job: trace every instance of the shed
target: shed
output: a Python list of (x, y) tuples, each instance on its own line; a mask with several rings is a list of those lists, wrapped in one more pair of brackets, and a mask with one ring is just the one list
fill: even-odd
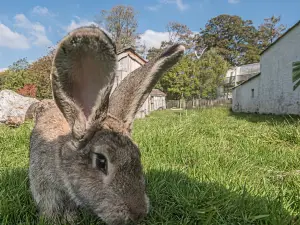
[(289, 29), (279, 38), (261, 53), (260, 68), (261, 72), (250, 79), (233, 88), (233, 100), (232, 109), (236, 112), (251, 112), (277, 114), (300, 114), (300, 21)]
[[(146, 60), (136, 52), (133, 48), (129, 47), (121, 50), (117, 53), (118, 67), (113, 86), (112, 91), (116, 88), (127, 75), (133, 71), (146, 64), (148, 60)], [(165, 98), (166, 94), (157, 89), (153, 89), (149, 96), (144, 103), (137, 113), (136, 118), (142, 118), (149, 114), (152, 111), (160, 109), (165, 109), (166, 107)]]
[(158, 89), (153, 89), (150, 94), (150, 99), (149, 97), (150, 105), (149, 103), (150, 109), (149, 109), (150, 111), (166, 109), (166, 94)]

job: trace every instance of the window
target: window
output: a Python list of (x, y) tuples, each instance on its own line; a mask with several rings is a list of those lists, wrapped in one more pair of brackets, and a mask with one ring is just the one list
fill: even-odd
[(254, 98), (254, 89), (251, 89), (251, 97)]

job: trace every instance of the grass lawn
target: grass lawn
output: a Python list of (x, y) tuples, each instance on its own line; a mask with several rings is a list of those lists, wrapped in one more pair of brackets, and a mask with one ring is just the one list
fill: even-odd
[[(295, 117), (287, 117), (241, 114), (232, 114), (227, 108), (214, 108), (188, 112), (162, 111), (152, 113), (150, 117), (135, 122), (133, 137), (140, 147), (147, 180), (147, 186), (152, 208), (150, 213), (142, 224), (210, 224), (276, 224), (280, 225), (293, 224), (300, 224), (300, 119)], [(0, 126), (0, 225), (34, 224), (36, 220), (36, 210), (29, 191), (27, 174), (28, 164), (28, 148), (30, 131), (33, 125), (29, 122), (16, 129)], [(95, 218), (84, 213), (79, 224), (96, 224)]]

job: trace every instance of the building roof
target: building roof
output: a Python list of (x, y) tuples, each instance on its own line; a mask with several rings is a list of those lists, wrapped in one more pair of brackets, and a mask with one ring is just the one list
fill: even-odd
[(150, 94), (150, 96), (161, 97), (165, 97), (166, 95), (166, 94), (158, 89), (153, 89)]
[(136, 52), (134, 48), (130, 47), (126, 47), (122, 49), (117, 52), (117, 55), (119, 55), (126, 52), (130, 52), (136, 56), (145, 63), (149, 62), (141, 56), (141, 55)]
[(291, 27), (283, 34), (272, 43), (265, 49), (259, 54), (262, 55), (264, 53), (274, 45), (281, 39), (286, 35), (300, 24), (300, 19), (296, 24)]
[(239, 66), (231, 67), (231, 68), (227, 70), (226, 74), (226, 78), (230, 78), (232, 76), (231, 73), (235, 71), (236, 71), (235, 75), (233, 76), (242, 76), (252, 74), (256, 74), (260, 72), (260, 64), (259, 62), (257, 63), (246, 64)]
[(232, 90), (248, 82), (257, 77), (261, 75), (261, 73), (259, 73), (253, 76), (247, 80), (246, 80), (238, 85), (230, 89), (232, 89)]

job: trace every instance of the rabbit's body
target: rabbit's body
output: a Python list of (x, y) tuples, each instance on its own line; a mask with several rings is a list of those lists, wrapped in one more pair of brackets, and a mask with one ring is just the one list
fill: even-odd
[[(73, 200), (71, 200), (64, 183), (63, 175), (61, 169), (61, 162), (60, 157), (61, 151), (61, 147), (70, 137), (70, 130), (68, 124), (54, 102), (45, 102), (41, 101), (37, 107), (42, 110), (37, 117), (37, 120), (30, 139), (30, 169), (29, 173), (30, 183), (30, 187), (34, 198), (39, 208), (41, 214), (54, 219), (56, 216), (61, 215), (62, 210), (66, 212), (68, 208), (74, 210), (75, 205)], [(42, 108), (47, 105), (47, 110)]]
[[(53, 220), (64, 219), (72, 223), (75, 221), (76, 210), (78, 206), (87, 207), (109, 224), (124, 224), (130, 221), (136, 222), (145, 217), (149, 209), (149, 203), (145, 188), (145, 184), (140, 157), (140, 151), (130, 138), (131, 126), (137, 111), (155, 84), (159, 76), (179, 59), (184, 49), (180, 46), (172, 47), (153, 62), (127, 76), (117, 89), (110, 95), (116, 67), (116, 57), (114, 45), (108, 36), (98, 28), (92, 27), (84, 27), (74, 31), (62, 40), (58, 48), (55, 56), (51, 75), (54, 100), (43, 100), (35, 107), (35, 126), (32, 132), (30, 142), (30, 166), (29, 175), (31, 192), (41, 215)], [(130, 82), (131, 77), (135, 80)]]

